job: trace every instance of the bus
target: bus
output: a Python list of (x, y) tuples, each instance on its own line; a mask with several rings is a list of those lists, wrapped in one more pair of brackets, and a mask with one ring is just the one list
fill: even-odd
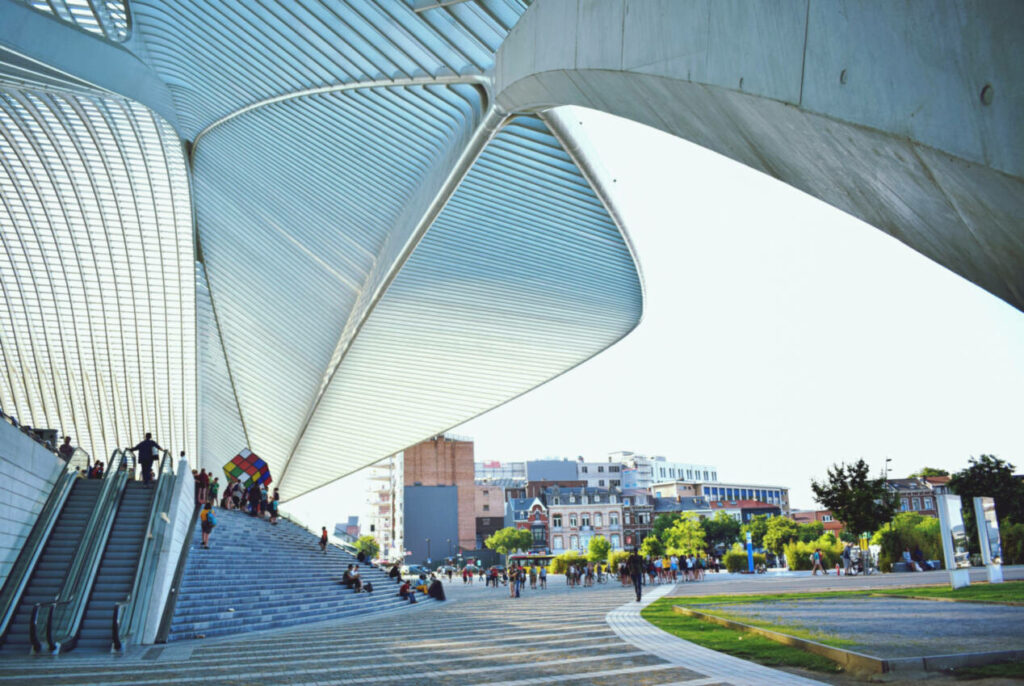
[(508, 566), (518, 565), (523, 567), (534, 566), (548, 567), (555, 556), (551, 554), (543, 553), (516, 553), (508, 556)]

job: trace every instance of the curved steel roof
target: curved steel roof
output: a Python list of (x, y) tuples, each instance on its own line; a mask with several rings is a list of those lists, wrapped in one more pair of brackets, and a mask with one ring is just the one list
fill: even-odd
[[(480, 0), (441, 5), (420, 0), (176, 3), (132, 1), (120, 34), (113, 0), (65, 0), (100, 31), (48, 5), (48, 22), (0, 0), (0, 8), (29, 32), (92, 31), (91, 43), (68, 33), (66, 43), (82, 54), (82, 73), (68, 67), (75, 57), (55, 49), (48, 67), (35, 55), (0, 57), (3, 233), (6, 248), (0, 271), (7, 306), (0, 314), (0, 400), (23, 421), (90, 436), (91, 453), (102, 454), (148, 430), (171, 449), (195, 450), (200, 465), (216, 470), (246, 445), (268, 461), (286, 499), (300, 495), (507, 401), (589, 358), (633, 329), (642, 314), (642, 287), (630, 247), (600, 198), (542, 118), (497, 112), (488, 94), (495, 52), (528, 3), (517, 0)], [(57, 266), (44, 255), (76, 251)], [(89, 76), (89, 68), (106, 63), (112, 68)], [(144, 100), (131, 103), (112, 89)]]

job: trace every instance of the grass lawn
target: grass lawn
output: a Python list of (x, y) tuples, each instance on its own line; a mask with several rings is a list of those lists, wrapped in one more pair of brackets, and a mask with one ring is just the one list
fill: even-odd
[(999, 678), (1018, 679), (1024, 679), (1024, 664), (1015, 662), (1006, 662), (1002, 663), (956, 669), (946, 672), (952, 674), (961, 679)]
[(871, 593), (878, 595), (891, 595), (926, 598), (950, 599), (969, 602), (1004, 603), (1024, 603), (1024, 581), (1011, 581), (998, 584), (973, 584), (967, 587), (954, 590), (947, 585), (943, 586), (931, 586), (912, 588), (876, 590)]
[[(682, 604), (679, 597), (665, 597), (657, 600), (642, 611), (642, 616), (657, 627), (683, 639), (711, 649), (770, 666), (794, 666), (821, 672), (837, 673), (842, 670), (837, 664), (823, 657), (752, 634), (727, 628), (674, 612), (673, 605)], [(745, 600), (751, 599), (746, 595)]]

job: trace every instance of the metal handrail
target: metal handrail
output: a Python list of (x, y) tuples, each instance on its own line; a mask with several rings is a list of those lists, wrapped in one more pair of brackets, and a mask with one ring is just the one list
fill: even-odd
[(115, 450), (111, 456), (111, 467), (104, 476), (104, 481), (99, 497), (84, 531), (76, 553), (63, 584), (47, 617), (46, 630), (48, 649), (55, 654), (74, 645), (95, 577), (104, 552), (115, 515), (128, 478), (127, 457), (124, 451)]
[(4, 636), (17, 609), (18, 604), (67, 499), (78, 475), (80, 461), (83, 457), (87, 466), (91, 461), (89, 454), (80, 448), (76, 448), (71, 457), (64, 465), (28, 536), (23, 544), (17, 559), (9, 572), (0, 594), (0, 637)]
[[(157, 472), (157, 484), (146, 529), (146, 534), (139, 555), (139, 562), (132, 587), (125, 599), (115, 604), (112, 622), (112, 651), (119, 652), (123, 650), (123, 646), (138, 630), (144, 623), (152, 594), (153, 580), (156, 574), (163, 539), (167, 529), (167, 522), (161, 525), (160, 514), (167, 512), (176, 482), (174, 478), (174, 461), (169, 451), (164, 450)], [(122, 617), (126, 607), (128, 620), (122, 623)]]

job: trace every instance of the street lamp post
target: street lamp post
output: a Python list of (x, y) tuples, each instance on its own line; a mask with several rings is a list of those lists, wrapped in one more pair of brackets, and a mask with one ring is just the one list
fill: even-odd
[(448, 552), (449, 562), (452, 555), (452, 540), (451, 538), (447, 538), (448, 548)]
[(425, 539), (427, 550), (427, 563), (429, 566), (431, 557), (430, 554), (430, 539), (429, 537)]

